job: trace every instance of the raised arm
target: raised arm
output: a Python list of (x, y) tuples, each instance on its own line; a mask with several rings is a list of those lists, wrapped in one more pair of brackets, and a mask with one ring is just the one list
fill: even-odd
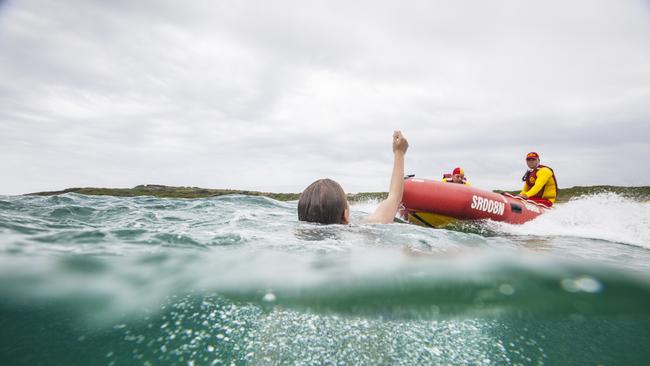
[(394, 161), (390, 184), (388, 197), (378, 205), (377, 210), (361, 221), (364, 223), (392, 223), (396, 214), (402, 199), (404, 176), (404, 157), (408, 148), (408, 142), (399, 130), (393, 133), (393, 144)]

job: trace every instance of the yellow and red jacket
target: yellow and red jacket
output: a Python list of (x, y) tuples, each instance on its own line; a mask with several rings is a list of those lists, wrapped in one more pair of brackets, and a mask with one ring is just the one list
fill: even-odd
[(520, 194), (524, 194), (530, 198), (541, 198), (546, 199), (554, 203), (556, 199), (558, 190), (555, 174), (551, 168), (543, 165), (539, 165), (536, 169), (527, 171), (523, 177), (524, 185)]

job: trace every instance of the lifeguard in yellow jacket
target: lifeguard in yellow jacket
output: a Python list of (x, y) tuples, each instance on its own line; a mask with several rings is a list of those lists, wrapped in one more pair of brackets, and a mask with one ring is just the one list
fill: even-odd
[(466, 185), (470, 185), (466, 178), (464, 174), (464, 170), (460, 167), (456, 167), (453, 171), (452, 174), (444, 174), (443, 177), (442, 181), (444, 182), (462, 184)]
[(535, 152), (531, 152), (526, 155), (526, 162), (529, 169), (522, 178), (524, 185), (522, 190), (519, 194), (519, 196), (545, 205), (550, 208), (556, 200), (558, 188), (554, 172), (551, 168), (540, 164), (539, 154)]

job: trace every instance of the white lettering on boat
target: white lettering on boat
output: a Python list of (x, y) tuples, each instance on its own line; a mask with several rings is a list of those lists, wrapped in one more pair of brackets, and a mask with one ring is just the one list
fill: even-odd
[(495, 214), (502, 215), (504, 214), (505, 206), (504, 202), (499, 202), (478, 196), (474, 195), (473, 194), (471, 208), (482, 211)]

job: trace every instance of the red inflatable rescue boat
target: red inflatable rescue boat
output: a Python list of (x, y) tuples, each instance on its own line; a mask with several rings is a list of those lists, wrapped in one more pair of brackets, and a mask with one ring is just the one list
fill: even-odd
[(532, 220), (550, 209), (541, 204), (505, 193), (501, 194), (476, 188), (461, 184), (447, 183), (425, 179), (409, 178), (405, 180), (402, 202), (403, 207), (400, 211), (400, 216), (411, 223), (431, 227), (441, 227), (458, 220), (477, 220), (488, 219), (515, 224), (520, 224)]

